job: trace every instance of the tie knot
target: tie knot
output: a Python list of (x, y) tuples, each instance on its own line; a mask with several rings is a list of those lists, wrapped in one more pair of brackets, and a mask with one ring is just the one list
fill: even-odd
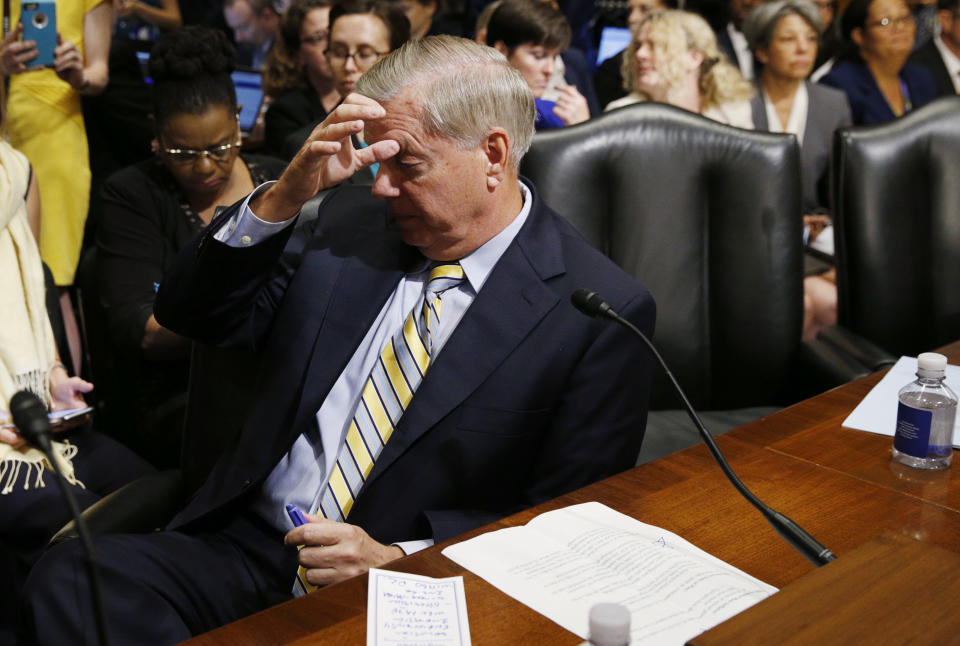
[(462, 268), (459, 263), (437, 265), (431, 270), (429, 279), (426, 288), (427, 291), (433, 294), (439, 294), (460, 284), (464, 279), (464, 273)]

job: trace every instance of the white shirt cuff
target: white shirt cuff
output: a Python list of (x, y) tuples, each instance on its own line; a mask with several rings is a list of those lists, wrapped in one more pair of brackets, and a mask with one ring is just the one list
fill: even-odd
[(245, 199), (235, 215), (214, 234), (215, 239), (232, 247), (246, 247), (254, 245), (281, 231), (291, 224), (296, 218), (292, 217), (280, 222), (267, 222), (257, 217), (249, 207), (250, 200), (255, 198), (277, 181), (269, 181), (260, 185)]
[(418, 540), (398, 542), (391, 544), (401, 548), (405, 555), (409, 555), (432, 546), (434, 545), (433, 539), (426, 539), (422, 540)]

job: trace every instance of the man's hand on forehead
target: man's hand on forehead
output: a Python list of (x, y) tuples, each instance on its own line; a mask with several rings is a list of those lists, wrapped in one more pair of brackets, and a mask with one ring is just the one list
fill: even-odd
[(400, 145), (392, 139), (381, 140), (364, 148), (354, 148), (350, 137), (361, 132), (367, 122), (382, 118), (387, 113), (377, 102), (358, 94), (350, 94), (315, 128), (275, 185), (251, 203), (250, 207), (257, 216), (267, 221), (279, 222), (294, 216), (303, 204), (323, 189), (344, 181), (360, 170), (396, 155)]

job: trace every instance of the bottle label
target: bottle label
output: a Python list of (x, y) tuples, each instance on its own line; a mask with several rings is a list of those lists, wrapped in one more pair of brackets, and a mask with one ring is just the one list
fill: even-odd
[(931, 410), (913, 408), (900, 402), (898, 406), (897, 422), (894, 441), (894, 446), (899, 452), (920, 458), (928, 457), (929, 440), (933, 414)]

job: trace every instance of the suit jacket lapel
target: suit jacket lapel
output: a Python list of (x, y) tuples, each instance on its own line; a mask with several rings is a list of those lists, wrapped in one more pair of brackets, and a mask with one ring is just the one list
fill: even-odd
[(548, 219), (553, 217), (534, 196), (533, 210), (517, 237), (506, 250), (422, 382), (393, 435), (378, 458), (367, 480), (371, 482), (381, 474), (420, 437), (458, 406), (508, 357), (515, 348), (561, 299), (545, 285), (544, 280), (563, 271), (558, 233)]
[(342, 261), (328, 304), (310, 352), (309, 364), (304, 376), (302, 391), (293, 429), (295, 437), (315, 423), (315, 417), (328, 393), (348, 363), (389, 296), (394, 290), (403, 273), (399, 268), (375, 268), (353, 256)]
[(752, 116), (755, 130), (761, 131), (765, 131), (769, 130), (763, 91), (762, 85), (758, 79), (754, 84), (755, 94), (750, 100)]

